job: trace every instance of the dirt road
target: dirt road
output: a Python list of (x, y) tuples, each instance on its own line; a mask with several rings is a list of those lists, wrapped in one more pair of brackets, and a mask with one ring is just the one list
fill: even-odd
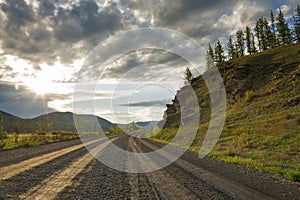
[[(197, 154), (188, 152), (171, 165), (155, 172), (139, 174), (121, 172), (110, 168), (99, 162), (89, 153), (82, 143), (78, 140), (30, 148), (0, 152), (0, 199), (124, 199), (300, 199), (300, 192), (299, 185), (275, 177), (268, 174), (264, 174), (245, 168), (208, 158), (199, 159)], [(123, 135), (110, 139), (118, 146), (126, 150), (138, 153), (155, 151), (164, 145), (147, 140)], [(86, 142), (92, 154), (105, 155), (109, 143), (101, 139)], [(132, 165), (123, 158), (116, 153), (110, 152), (111, 157), (120, 161), (120, 165), (128, 166)]]

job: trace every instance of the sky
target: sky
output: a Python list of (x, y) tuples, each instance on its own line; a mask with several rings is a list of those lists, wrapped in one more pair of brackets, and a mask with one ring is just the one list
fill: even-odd
[[(158, 27), (170, 29), (185, 34), (206, 48), (220, 38), (224, 45), (229, 35), (234, 35), (238, 29), (244, 29), (246, 25), (253, 27), (256, 20), (261, 16), (268, 17), (271, 9), (277, 14), (279, 7), (287, 17), (292, 17), (292, 11), (297, 5), (297, 0), (217, 0), (213, 1), (201, 0), (81, 0), (0, 0), (0, 109), (20, 117), (29, 118), (56, 111), (64, 112), (68, 111), (87, 114), (94, 114), (114, 122), (123, 123), (128, 123), (132, 121), (154, 121), (161, 120), (167, 104), (171, 102), (177, 90), (184, 85), (183, 76), (184, 70), (191, 65), (183, 58), (173, 53), (157, 49), (137, 49), (121, 55), (116, 55), (108, 61), (90, 66), (88, 61), (90, 53), (94, 51), (109, 51), (113, 54), (117, 52), (118, 48), (108, 47), (104, 50), (99, 48), (99, 44), (107, 41), (114, 40), (116, 35), (140, 28)], [(83, 74), (89, 74), (84, 83), (79, 77)], [(126, 46), (126, 40), (121, 43)], [(109, 67), (101, 69), (104, 65)]]

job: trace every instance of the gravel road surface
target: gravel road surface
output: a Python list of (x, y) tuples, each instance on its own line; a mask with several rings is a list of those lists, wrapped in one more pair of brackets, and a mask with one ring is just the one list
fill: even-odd
[[(125, 158), (114, 152), (107, 152), (107, 147), (112, 144), (102, 139), (96, 139), (84, 143), (92, 153), (87, 150), (80, 140), (69, 141), (60, 143), (44, 145), (38, 147), (24, 148), (0, 152), (0, 199), (125, 199), (248, 199), (300, 199), (300, 192), (299, 185), (266, 173), (260, 173), (250, 169), (226, 163), (207, 157), (200, 159), (196, 153), (187, 152), (171, 165), (157, 171), (148, 173), (126, 173), (107, 167), (92, 156), (92, 154), (103, 155), (109, 154), (111, 158), (119, 161), (120, 166), (129, 167), (133, 164)], [(126, 135), (122, 135), (109, 139), (116, 145), (125, 150), (137, 153), (143, 153), (152, 152), (164, 146), (155, 142)], [(145, 163), (148, 159), (146, 154), (145, 160), (139, 161), (142, 166), (153, 162)]]

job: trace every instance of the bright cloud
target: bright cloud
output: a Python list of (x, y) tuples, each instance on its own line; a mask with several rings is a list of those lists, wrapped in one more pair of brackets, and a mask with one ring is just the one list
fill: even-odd
[[(72, 98), (77, 81), (79, 71), (86, 75), (87, 84), (80, 89), (81, 98), (77, 99), (80, 104), (80, 112), (92, 112), (87, 105), (93, 100), (97, 108), (93, 113), (112, 120), (116, 120), (113, 114), (118, 114), (118, 120), (123, 122), (131, 120), (160, 120), (164, 110), (164, 106), (160, 107), (143, 106), (119, 106), (125, 104), (129, 104), (129, 100), (136, 96), (135, 102), (130, 102), (140, 105), (148, 101), (163, 101), (174, 97), (174, 93), (162, 92), (149, 88), (145, 89), (139, 88), (140, 84), (151, 82), (158, 82), (166, 85), (172, 91), (178, 90), (183, 84), (183, 70), (190, 65), (180, 56), (161, 51), (145, 50), (130, 52), (125, 55), (117, 55), (105, 63), (98, 63), (94, 66), (90, 66), (85, 63), (85, 59), (94, 48), (100, 43), (119, 33), (138, 28), (149, 27), (160, 27), (173, 29), (188, 35), (204, 46), (214, 42), (220, 38), (225, 42), (229, 34), (234, 34), (239, 29), (244, 29), (246, 24), (252, 27), (259, 16), (268, 16), (273, 4), (273, 11), (280, 8), (286, 16), (290, 17), (298, 2), (294, 0), (285, 1), (281, 0), (263, 1), (253, 0), (249, 1), (243, 0), (188, 1), (184, 0), (149, 0), (145, 1), (125, 0), (97, 0), (93, 1), (79, 0), (43, 0), (39, 1), (29, 0), (0, 0), (0, 82), (5, 90), (0, 96), (2, 107), (23, 116), (19, 107), (13, 105), (6, 99), (12, 99), (12, 95), (23, 95), (25, 99), (37, 98), (41, 105), (46, 104), (46, 113), (53, 110), (64, 111), (72, 111)], [(109, 49), (112, 56), (119, 49)], [(14, 104), (22, 104), (15, 97)], [(99, 81), (96, 89), (94, 81)], [(123, 41), (122, 45), (126, 45), (127, 41)], [(107, 68), (103, 70), (104, 64)], [(32, 95), (33, 91), (37, 95)], [(24, 109), (24, 113), (29, 111)], [(113, 105), (114, 109), (109, 108)]]

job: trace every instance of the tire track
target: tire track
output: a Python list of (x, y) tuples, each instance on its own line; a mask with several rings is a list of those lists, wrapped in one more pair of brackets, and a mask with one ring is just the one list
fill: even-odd
[[(191, 199), (198, 199), (196, 198), (198, 197), (193, 194), (177, 180), (170, 174), (164, 170), (162, 169), (157, 171), (145, 174), (148, 178), (153, 184), (155, 188), (153, 189), (159, 193), (156, 196), (157, 199), (163, 198), (164, 199), (183, 199), (187, 200)], [(129, 140), (129, 144), (133, 151), (137, 153), (141, 153), (143, 152), (139, 146), (135, 143), (132, 137), (130, 137)], [(141, 156), (143, 161), (142, 162), (145, 162), (149, 165), (156, 165), (152, 162), (154, 161), (146, 162), (150, 160), (149, 159), (146, 155), (141, 154)], [(144, 163), (141, 165), (145, 166), (145, 164)]]
[(69, 153), (77, 150), (84, 147), (84, 145), (89, 145), (93, 143), (95, 143), (95, 141), (90, 141), (89, 143), (83, 144), (78, 145), (64, 149), (53, 152), (36, 157), (23, 161), (19, 163), (7, 166), (0, 168), (0, 176), (2, 181), (6, 180), (23, 172), (30, 169), (35, 167), (46, 163), (57, 158), (65, 155)]
[[(230, 179), (226, 177), (220, 176), (196, 165), (186, 161), (180, 158), (169, 166), (165, 168), (168, 171), (181, 182), (189, 188), (194, 192), (199, 192), (196, 186), (200, 184), (204, 185), (207, 189), (203, 191), (205, 195), (203, 198), (211, 199), (214, 195), (213, 194), (214, 189), (217, 195), (226, 195), (220, 199), (224, 199), (227, 195), (227, 198), (242, 199), (273, 199), (277, 197), (271, 196), (260, 191), (255, 189), (236, 181), (237, 180)], [(144, 140), (141, 140), (142, 145), (152, 151), (159, 149), (155, 146), (149, 143)], [(165, 154), (169, 154), (167, 151)], [(196, 183), (198, 184), (193, 184), (192, 182)]]
[(25, 193), (31, 188), (42, 183), (46, 179), (56, 172), (66, 167), (73, 161), (85, 155), (88, 151), (83, 147), (79, 149), (71, 152), (61, 157), (56, 158), (46, 163), (27, 170), (21, 173), (6, 180), (0, 181), (0, 199), (19, 199), (19, 195)]
[[(242, 181), (245, 179), (252, 181), (256, 185), (255, 178), (263, 174), (257, 173), (258, 175), (251, 178), (237, 179), (235, 177), (236, 168), (230, 170), (228, 176), (220, 173), (214, 161), (207, 160), (203, 160), (199, 164), (199, 159), (193, 154), (185, 154), (175, 162), (168, 166), (160, 170), (154, 172), (141, 174), (121, 172), (106, 166), (93, 157), (83, 146), (78, 149), (74, 145), (75, 150), (57, 157), (58, 153), (63, 153), (68, 148), (45, 155), (52, 155), (52, 157), (45, 158), (46, 162), (41, 161), (39, 165), (33, 167), (29, 164), (24, 166), (29, 167), (21, 172), (15, 171), (16, 174), (7, 179), (0, 180), (0, 199), (24, 199), (28, 200), (35, 199), (88, 199), (190, 199), (297, 199), (297, 192), (294, 192), (292, 187), (288, 190), (284, 189), (285, 196), (280, 195), (280, 192), (273, 195), (269, 192), (263, 193), (264, 189), (259, 189)], [(163, 152), (164, 157), (158, 155), (158, 159), (141, 153), (141, 160), (135, 160), (120, 155), (106, 148), (109, 144), (107, 141), (99, 140), (89, 141), (89, 149), (92, 149), (91, 153), (106, 156), (117, 164), (125, 168), (148, 167), (153, 168), (165, 159), (169, 152)], [(153, 143), (144, 139), (136, 138), (124, 134), (110, 140), (121, 148), (135, 153), (150, 152), (157, 150), (160, 144)], [(275, 184), (275, 189), (288, 187), (280, 182)], [(223, 167), (233, 167), (224, 163)], [(239, 171), (247, 172), (246, 168)], [(33, 159), (41, 158), (41, 155)]]
[[(112, 168), (108, 167), (94, 158), (91, 163), (77, 176), (73, 180), (72, 185), (68, 186), (61, 192), (56, 196), (55, 200), (66, 199), (80, 199), (84, 200), (97, 199), (131, 199), (131, 190), (129, 182), (129, 174), (125, 172), (121, 172)], [(127, 158), (120, 157), (113, 152), (109, 151), (109, 148), (105, 148), (100, 156), (108, 156), (119, 161), (118, 163), (121, 165), (125, 164), (124, 162)], [(116, 145), (123, 149), (128, 149), (128, 139), (125, 134), (119, 136), (117, 140), (113, 142), (115, 146)]]
[[(86, 167), (73, 181), (72, 185), (65, 188), (55, 199), (88, 199), (86, 200), (95, 199), (137, 199), (141, 200), (154, 199), (163, 199), (163, 198), (156, 189), (154, 184), (148, 178), (145, 174), (139, 174), (122, 172), (111, 168), (106, 166), (100, 162), (94, 159), (90, 166)], [(123, 134), (118, 139), (114, 144), (121, 148), (125, 150), (132, 151), (129, 144), (128, 135)], [(133, 163), (128, 162), (127, 158), (120, 157), (114, 152), (106, 152), (106, 154), (119, 161), (119, 166), (129, 167)], [(106, 151), (107, 149), (103, 150)]]
[[(107, 141), (94, 149), (89, 153), (88, 153), (81, 158), (77, 160), (72, 163), (66, 168), (52, 175), (52, 176), (45, 180), (39, 185), (30, 189), (27, 193), (20, 195), (20, 199), (24, 199), (28, 200), (35, 199), (45, 199), (49, 200), (54, 199), (57, 195), (59, 193), (64, 190), (64, 188), (71, 185), (72, 184), (72, 180), (86, 168), (94, 158), (94, 156), (92, 155), (99, 154), (108, 144), (109, 146), (109, 142)], [(117, 140), (115, 139), (117, 138), (113, 139), (111, 140)]]
[[(153, 183), (151, 183), (148, 177), (144, 174), (133, 173), (129, 173), (129, 182), (131, 189), (131, 198), (132, 200), (149, 199), (159, 199), (162, 197), (161, 196), (155, 187)], [(138, 151), (134, 148), (135, 144), (129, 137), (128, 146), (127, 148), (132, 152)], [(127, 164), (128, 168), (134, 168), (134, 165), (138, 163), (132, 163), (135, 162), (135, 161), (128, 158)]]
[(15, 149), (7, 150), (0, 151), (0, 168), (11, 165), (16, 164), (29, 159), (43, 155), (49, 153), (64, 149), (77, 145), (82, 144), (82, 140), (78, 139), (74, 139), (76, 140), (71, 140), (53, 143), (43, 144), (38, 146), (30, 147), (23, 147)]

